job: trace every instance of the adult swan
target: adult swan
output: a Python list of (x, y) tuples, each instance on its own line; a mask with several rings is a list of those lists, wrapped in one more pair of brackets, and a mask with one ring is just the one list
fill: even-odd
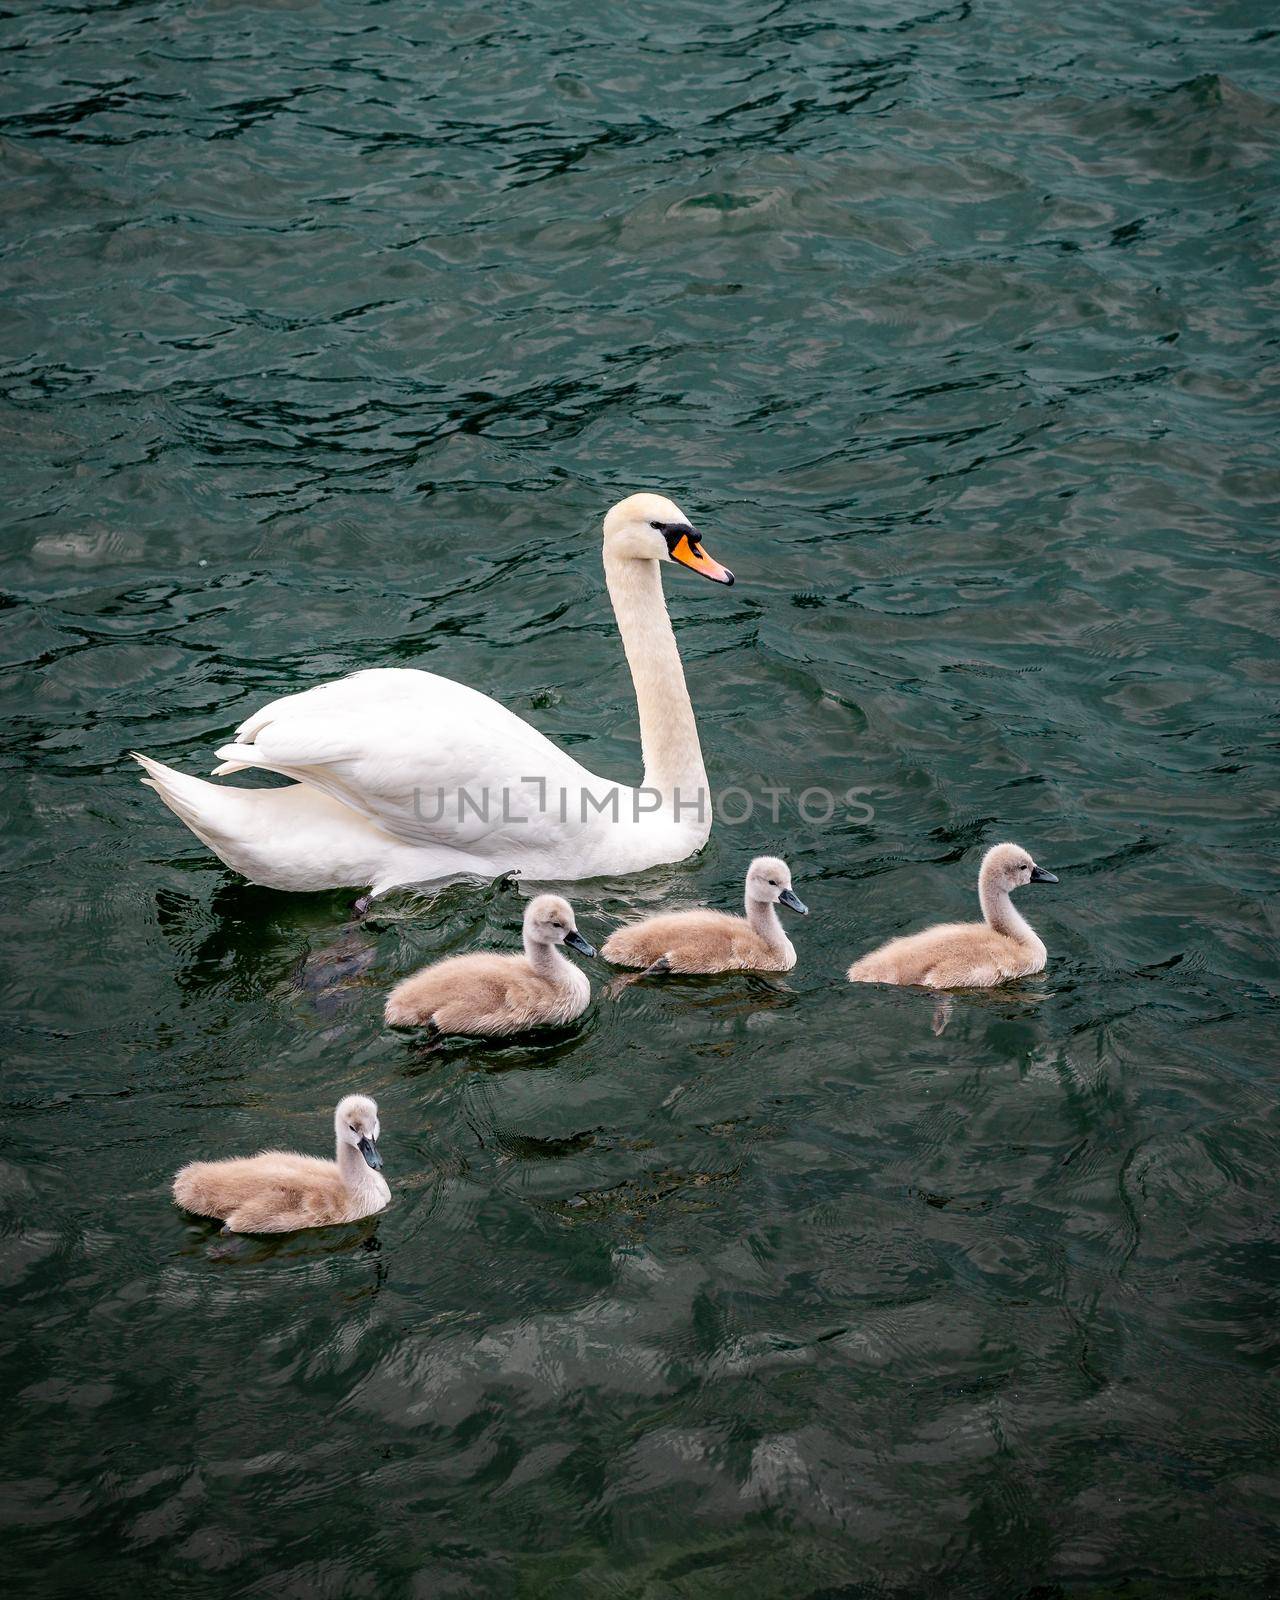
[(696, 725), (662, 589), (660, 563), (673, 561), (724, 585), (734, 576), (704, 551), (700, 536), (672, 501), (638, 493), (613, 506), (603, 524), (605, 578), (636, 692), (644, 767), (643, 785), (637, 790), (594, 776), (513, 712), (465, 685), (419, 669), (371, 669), (273, 701), (248, 718), (218, 755), (217, 777), (255, 766), (295, 780), (288, 788), (249, 789), (208, 783), (138, 754), (148, 785), (223, 862), (259, 885), (297, 891), (366, 886), (373, 892), (465, 874), (491, 876), (514, 868), (533, 879), (577, 880), (682, 860), (703, 846), (711, 829), (710, 799)]

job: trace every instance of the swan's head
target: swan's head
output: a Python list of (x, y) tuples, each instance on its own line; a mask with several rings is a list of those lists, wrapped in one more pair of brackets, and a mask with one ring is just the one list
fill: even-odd
[(790, 871), (786, 863), (779, 858), (759, 857), (752, 862), (747, 873), (746, 894), (748, 900), (766, 903), (779, 903), (802, 914), (808, 914), (808, 907), (792, 892)]
[(595, 956), (595, 950), (577, 931), (574, 913), (568, 902), (560, 896), (548, 894), (535, 897), (528, 903), (524, 916), (524, 932), (526, 937), (536, 943), (548, 945), (566, 944), (584, 956)]
[(676, 562), (716, 582), (730, 585), (735, 581), (732, 572), (710, 557), (702, 547), (701, 536), (674, 502), (662, 496), (649, 493), (637, 493), (613, 505), (603, 523), (605, 554), (616, 559)]
[(377, 1148), (380, 1126), (376, 1102), (368, 1097), (356, 1094), (347, 1096), (339, 1102), (335, 1112), (335, 1131), (339, 1144), (348, 1144), (359, 1150), (369, 1167), (376, 1170), (384, 1165)]
[(1000, 843), (991, 848), (984, 857), (980, 872), (980, 882), (994, 889), (1009, 892), (1027, 883), (1036, 882), (1056, 883), (1058, 879), (1054, 874), (1036, 865), (1028, 851), (1013, 843)]

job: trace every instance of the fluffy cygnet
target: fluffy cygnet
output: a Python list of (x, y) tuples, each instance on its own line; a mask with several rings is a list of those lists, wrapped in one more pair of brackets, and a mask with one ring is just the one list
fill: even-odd
[(377, 1105), (370, 1097), (349, 1094), (335, 1109), (336, 1160), (331, 1161), (273, 1149), (251, 1157), (189, 1163), (174, 1176), (173, 1197), (184, 1210), (223, 1221), (227, 1233), (280, 1233), (355, 1221), (381, 1211), (389, 1203), (390, 1191), (379, 1170), (383, 1164), (377, 1146), (380, 1128)]
[(706, 908), (663, 914), (617, 929), (602, 946), (602, 957), (616, 965), (643, 968), (651, 972), (712, 973), (734, 970), (789, 971), (796, 963), (796, 953), (777, 916), (778, 903), (806, 915), (807, 908), (792, 891), (789, 866), (779, 858), (762, 857), (752, 861), (746, 877), (744, 918)]
[(388, 996), (385, 1008), (386, 1023), (401, 1027), (426, 1026), (444, 1034), (506, 1035), (542, 1026), (564, 1024), (579, 1016), (590, 1001), (590, 985), (586, 975), (565, 958), (559, 946), (567, 945), (586, 956), (595, 956), (595, 949), (578, 933), (572, 908), (564, 898), (550, 894), (534, 897), (526, 908), (523, 926), (524, 955), (483, 952), (452, 957), (426, 967), (398, 984)]
[(916, 934), (894, 939), (852, 964), (848, 971), (849, 981), (925, 986), (935, 988), (988, 987), (1044, 969), (1047, 948), (1012, 904), (1011, 891), (1030, 882), (1057, 883), (1057, 876), (1037, 865), (1027, 851), (1014, 843), (1000, 843), (986, 853), (979, 872), (979, 898), (985, 921), (981, 923), (936, 925)]

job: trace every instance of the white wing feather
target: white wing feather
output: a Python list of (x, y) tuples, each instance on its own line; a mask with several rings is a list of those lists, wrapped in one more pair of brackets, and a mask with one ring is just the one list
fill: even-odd
[(418, 846), (444, 843), (463, 850), (492, 847), (504, 840), (532, 848), (563, 834), (559, 793), (568, 793), (569, 816), (576, 819), (583, 787), (599, 792), (608, 787), (516, 715), (483, 694), (447, 678), (415, 669), (370, 669), (270, 703), (240, 725), (235, 741), (217, 751), (226, 771), (254, 765), (308, 784), (342, 802), (404, 843)]

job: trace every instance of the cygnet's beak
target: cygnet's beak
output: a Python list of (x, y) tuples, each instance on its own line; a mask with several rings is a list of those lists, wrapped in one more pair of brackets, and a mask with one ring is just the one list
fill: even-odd
[(701, 536), (689, 525), (673, 524), (666, 527), (664, 531), (671, 559), (709, 579), (725, 585), (732, 585), (735, 581), (733, 573), (708, 555), (701, 545)]
[(595, 949), (581, 935), (575, 928), (565, 935), (564, 943), (586, 957), (594, 957), (596, 953)]
[(1038, 866), (1033, 866), (1029, 882), (1059, 883), (1059, 879), (1055, 874)]
[(366, 1136), (362, 1136), (359, 1140), (357, 1147), (371, 1169), (378, 1170), (384, 1166), (375, 1141)]
[(794, 893), (790, 888), (782, 891), (779, 897), (779, 903), (803, 915), (808, 915), (808, 908)]

